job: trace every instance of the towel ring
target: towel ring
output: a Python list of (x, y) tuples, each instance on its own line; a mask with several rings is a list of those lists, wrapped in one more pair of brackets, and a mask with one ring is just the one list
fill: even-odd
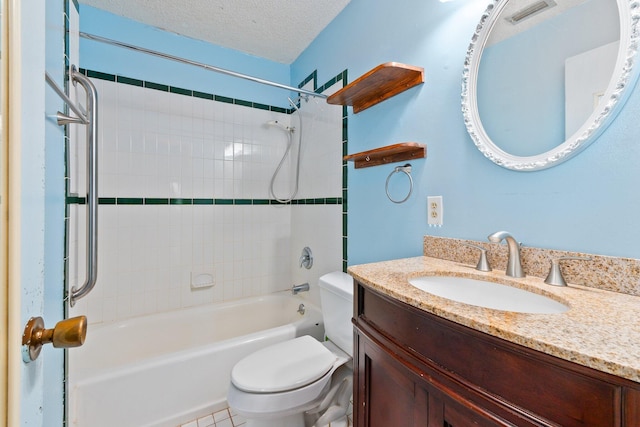
[[(403, 166), (399, 166), (395, 167), (393, 171), (388, 175), (385, 186), (386, 194), (391, 202), (399, 204), (405, 202), (411, 196), (413, 189), (413, 180), (411, 174), (411, 164), (406, 164)], [(400, 172), (404, 173), (408, 177), (410, 185), (408, 194), (401, 200), (394, 200), (389, 193), (389, 189), (388, 188), (391, 177), (395, 174)]]

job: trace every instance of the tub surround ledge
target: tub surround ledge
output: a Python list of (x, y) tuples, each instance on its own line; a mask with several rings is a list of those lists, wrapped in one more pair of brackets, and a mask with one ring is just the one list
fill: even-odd
[[(474, 269), (477, 258), (464, 262), (442, 259), (431, 256), (409, 258), (351, 266), (348, 271), (357, 281), (379, 292), (422, 310), (493, 336), (572, 362), (640, 383), (640, 355), (636, 349), (640, 339), (640, 297), (618, 292), (569, 283), (568, 287), (557, 287), (544, 284), (544, 278), (532, 275), (519, 279), (507, 277), (499, 265), (494, 266), (494, 271), (484, 273)], [(569, 310), (560, 314), (534, 314), (499, 311), (457, 302), (426, 293), (410, 285), (408, 280), (416, 276), (444, 275), (475, 278), (510, 285), (548, 296), (569, 306)]]

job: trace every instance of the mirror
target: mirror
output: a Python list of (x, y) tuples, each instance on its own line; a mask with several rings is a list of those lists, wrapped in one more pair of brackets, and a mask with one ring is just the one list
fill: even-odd
[(478, 24), (467, 53), (463, 75), (462, 108), (467, 129), (477, 148), (494, 163), (511, 170), (534, 171), (549, 168), (569, 159), (591, 144), (613, 119), (630, 93), (637, 76), (636, 58), (638, 38), (637, 21), (632, 18), (632, 3), (628, 0), (568, 0), (497, 0), (488, 5)]

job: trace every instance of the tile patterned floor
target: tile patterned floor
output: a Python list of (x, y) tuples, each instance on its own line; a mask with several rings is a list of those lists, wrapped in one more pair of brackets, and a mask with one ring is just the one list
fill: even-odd
[[(228, 408), (189, 422), (177, 427), (236, 427), (245, 426), (246, 422), (242, 417), (237, 414), (236, 415), (232, 409)], [(352, 420), (352, 404), (349, 405), (348, 419), (343, 421), (332, 422), (329, 427), (350, 427), (353, 425)]]
[(180, 427), (236, 427), (243, 426), (246, 424), (244, 419), (229, 409), (225, 409), (181, 425)]

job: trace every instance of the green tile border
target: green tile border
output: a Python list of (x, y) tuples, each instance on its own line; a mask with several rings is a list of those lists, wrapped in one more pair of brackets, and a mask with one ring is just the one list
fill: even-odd
[(100, 72), (91, 70), (87, 70), (79, 69), (80, 72), (84, 74), (88, 77), (103, 80), (109, 81), (116, 82), (116, 75)]
[(145, 198), (144, 200), (144, 204), (147, 205), (167, 205), (170, 203), (168, 198)]
[(236, 105), (263, 110), (287, 114), (291, 114), (292, 111), (282, 107), (268, 105), (266, 104), (209, 93), (148, 81), (138, 79), (125, 76), (112, 74), (86, 69), (80, 68), (79, 71), (89, 77), (138, 87), (142, 87), (161, 91), (180, 95), (187, 96)]
[(177, 87), (170, 86), (168, 90), (172, 93), (184, 95), (192, 97), (193, 95), (193, 91), (191, 90), (181, 88)]
[(158, 90), (158, 91), (169, 92), (170, 87), (168, 85), (160, 84), (152, 82), (145, 81), (144, 83), (144, 87), (147, 88)]
[[(303, 199), (295, 199), (289, 202), (282, 203), (274, 199), (242, 199), (188, 198), (153, 198), (131, 197), (100, 197), (98, 201), (99, 205), (153, 205), (157, 206), (166, 205), (262, 205), (339, 205), (343, 203), (343, 199), (334, 197), (325, 198)], [(67, 205), (86, 205), (86, 197), (74, 196), (67, 196), (66, 201)]]
[(193, 205), (211, 205), (215, 204), (215, 200), (213, 199), (193, 199)]
[(192, 93), (194, 97), (201, 98), (201, 99), (214, 100), (214, 95), (212, 94), (196, 91), (194, 90)]
[(99, 198), (98, 203), (102, 205), (115, 205), (117, 202), (116, 198), (102, 197), (104, 198)]
[(128, 197), (118, 197), (120, 198), (116, 198), (116, 204), (119, 205), (141, 205), (144, 203), (144, 199), (142, 198)]
[(144, 81), (127, 77), (121, 76), (116, 76), (116, 82), (131, 85), (140, 87), (144, 87)]

